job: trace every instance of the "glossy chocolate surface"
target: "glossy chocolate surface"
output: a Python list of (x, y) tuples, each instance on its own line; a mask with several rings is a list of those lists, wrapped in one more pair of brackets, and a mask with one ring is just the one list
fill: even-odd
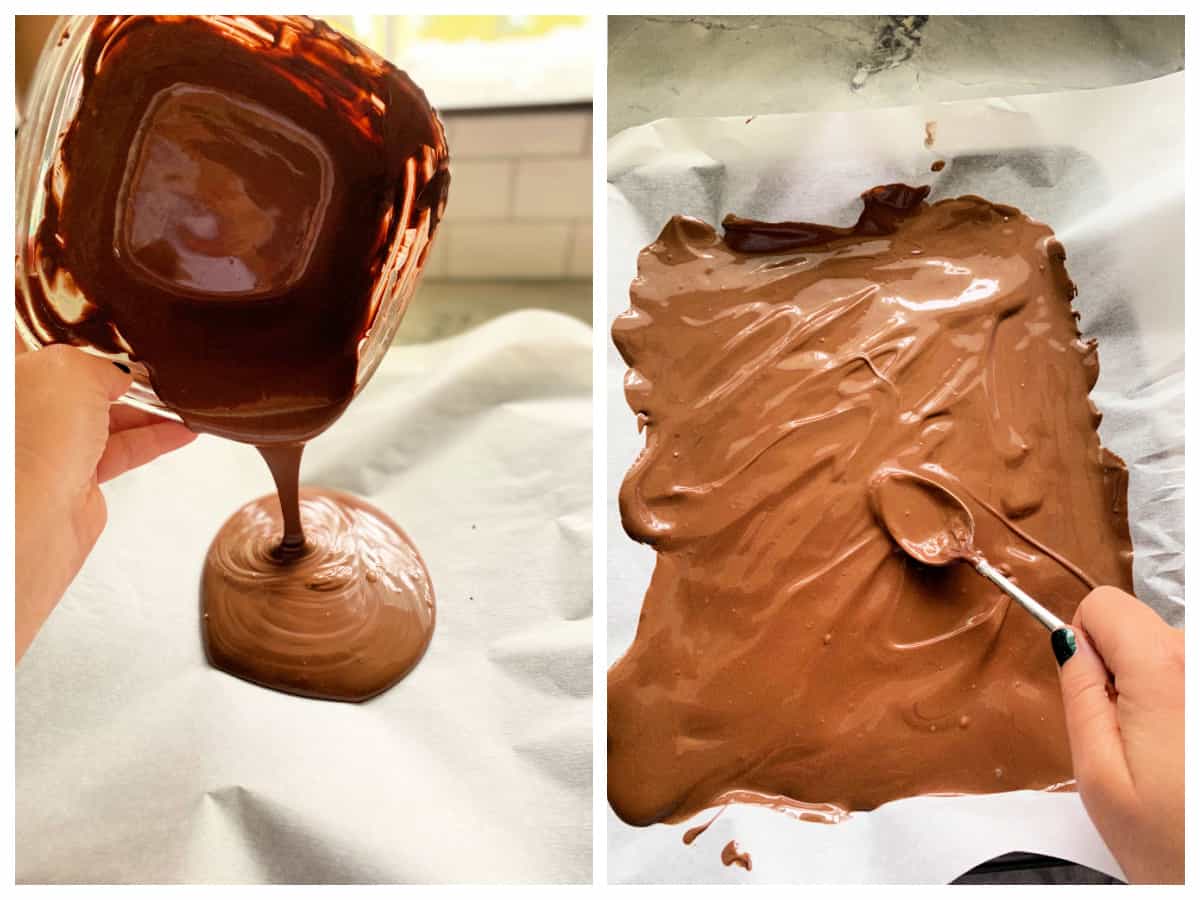
[(703, 221), (676, 217), (641, 255), (628, 311), (613, 323), (613, 337), (629, 368), (625, 393), (647, 439), (619, 494), (626, 532), (658, 553), (633, 644), (608, 673), (608, 791), (614, 811), (632, 825), (679, 820), (727, 802), (761, 802), (826, 822), (906, 796), (1052, 788), (1073, 778), (1054, 663), (1039, 625), (967, 566), (923, 567), (897, 548), (870, 508), (870, 482), (881, 470), (896, 469), (930, 478), (965, 502), (974, 520), (974, 547), (1066, 621), (1092, 585), (1132, 586), (1125, 468), (1098, 440), (1098, 413), (1087, 396), (1099, 373), (1096, 346), (1079, 338), (1062, 248), (1050, 229), (1010, 207), (969, 196), (926, 203), (927, 189), (892, 184), (866, 192), (862, 217), (851, 227), (726, 219), (723, 236)]
[(204, 599), (203, 630), (206, 652), (214, 665), (241, 678), (291, 693), (325, 699), (362, 701), (393, 686), (419, 662), (432, 636), (435, 619), (434, 598), (427, 571), (415, 547), (397, 525), (370, 504), (340, 492), (304, 488), (299, 495), (307, 542), (303, 549), (280, 555), (279, 536), (283, 525), (275, 495), (266, 495), (238, 510), (215, 537), (205, 563), (202, 587)]

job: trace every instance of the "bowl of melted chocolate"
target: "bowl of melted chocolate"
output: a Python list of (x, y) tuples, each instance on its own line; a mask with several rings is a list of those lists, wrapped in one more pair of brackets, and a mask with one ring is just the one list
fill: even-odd
[(411, 300), (445, 206), (450, 177), (444, 128), (422, 91), (400, 69), (318, 20), (304, 17), (100, 16), (62, 19), (38, 68), (17, 146), (17, 323), (30, 347), (64, 342), (129, 366), (136, 380), (124, 401), (182, 421), (194, 430), (254, 445), (268, 462), (279, 491), (239, 510), (221, 530), (208, 553), (201, 586), (201, 624), (211, 663), (239, 677), (293, 694), (360, 701), (395, 685), (419, 660), (433, 631), (434, 601), (429, 576), (414, 546), (387, 514), (348, 494), (298, 486), (302, 447), (335, 422), (380, 363)]

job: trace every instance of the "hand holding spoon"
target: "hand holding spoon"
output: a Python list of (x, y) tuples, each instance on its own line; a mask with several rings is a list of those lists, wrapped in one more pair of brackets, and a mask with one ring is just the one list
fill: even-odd
[(895, 469), (882, 469), (874, 475), (870, 487), (870, 503), (875, 516), (899, 547), (912, 558), (926, 565), (943, 566), (959, 561), (966, 561), (1028, 612), (1051, 632), (1051, 644), (1060, 666), (1073, 655), (1076, 648), (1074, 632), (1068, 625), (1018, 587), (988, 562), (974, 544), (974, 521), (971, 512), (959, 498), (937, 482), (912, 472)]

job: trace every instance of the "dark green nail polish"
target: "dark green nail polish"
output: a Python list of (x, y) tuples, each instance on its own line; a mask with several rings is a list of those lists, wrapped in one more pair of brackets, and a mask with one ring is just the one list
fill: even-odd
[(1051, 643), (1060, 668), (1076, 653), (1077, 647), (1075, 636), (1072, 630), (1068, 628), (1060, 628), (1051, 633)]

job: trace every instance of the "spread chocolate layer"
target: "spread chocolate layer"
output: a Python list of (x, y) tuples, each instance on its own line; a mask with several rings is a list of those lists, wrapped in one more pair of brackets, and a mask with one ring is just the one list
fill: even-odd
[(700, 220), (676, 217), (641, 255), (628, 309), (613, 325), (614, 341), (629, 366), (626, 395), (647, 439), (619, 494), (626, 532), (658, 552), (634, 641), (608, 674), (609, 798), (615, 813), (631, 824), (684, 820), (702, 809), (730, 802), (763, 802), (828, 821), (905, 796), (1053, 788), (1072, 778), (1055, 665), (1039, 625), (967, 566), (928, 567), (907, 558), (877, 522), (870, 503), (871, 479), (890, 468), (927, 477), (963, 500), (974, 519), (974, 547), (1066, 621), (1092, 585), (1132, 586), (1125, 468), (1098, 440), (1099, 414), (1087, 396), (1099, 373), (1096, 346), (1079, 338), (1063, 250), (1050, 229), (1012, 208), (971, 196), (926, 203), (927, 189), (892, 184), (865, 193), (863, 214), (852, 227), (726, 219), (724, 237)]
[(316, 697), (361, 701), (392, 685), (417, 662), (429, 641), (434, 621), (432, 588), (421, 560), (402, 532), (383, 514), (345, 494), (299, 491), (299, 465), (304, 443), (334, 423), (374, 369), (407, 308), (445, 205), (450, 174), (443, 128), (422, 92), (402, 71), (318, 21), (304, 17), (105, 16), (95, 19), (83, 55), (78, 105), (46, 179), (44, 215), (31, 247), (32, 269), (18, 283), (18, 311), (38, 340), (86, 346), (123, 357), (189, 427), (258, 446), (277, 481), (279, 509), (265, 497), (241, 509), (221, 530), (208, 554), (202, 588), (203, 630), (213, 665), (269, 687)]
[(301, 489), (299, 505), (307, 540), (302, 550), (280, 553), (281, 508), (272, 494), (244, 506), (227, 521), (212, 543), (204, 568), (202, 588), (204, 599), (203, 629), (206, 652), (215, 666), (245, 679), (296, 694), (327, 699), (359, 701), (375, 695), (395, 684), (420, 660), (430, 640), (436, 617), (430, 579), (418, 552), (398, 526), (374, 507), (347, 494), (326, 490)]

